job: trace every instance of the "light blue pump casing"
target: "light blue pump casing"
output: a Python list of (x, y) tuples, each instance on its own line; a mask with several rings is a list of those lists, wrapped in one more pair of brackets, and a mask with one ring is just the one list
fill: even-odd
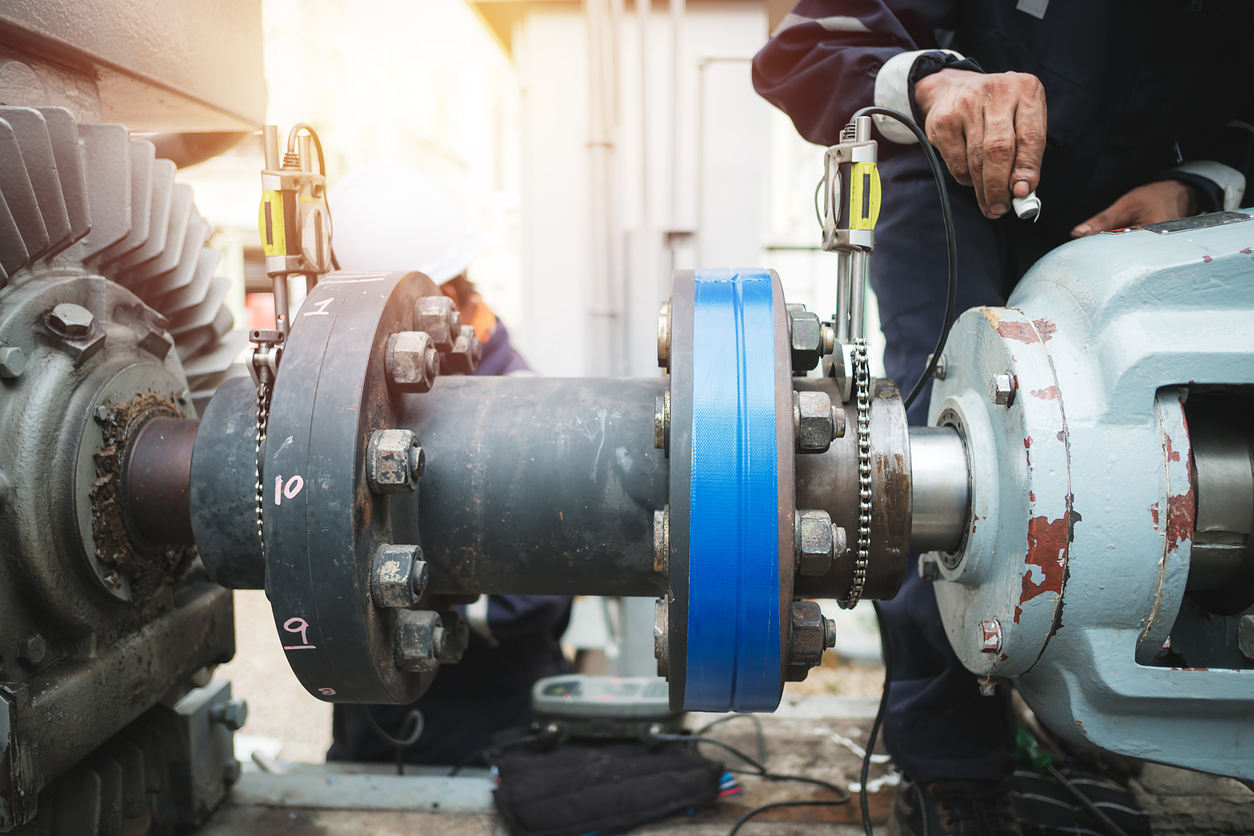
[[(1065, 737), (1131, 756), (1254, 779), (1254, 661), (1237, 650), (1240, 614), (1207, 613), (1186, 590), (1198, 510), (1197, 478), (1185, 405), (1192, 391), (1254, 383), (1254, 222), (1232, 212), (1079, 240), (1055, 250), (1029, 271), (1004, 308), (972, 309), (958, 319), (945, 350), (946, 376), (934, 384), (928, 423), (958, 426), (967, 446), (972, 505), (963, 544), (954, 554), (937, 555), (936, 594), (949, 640), (967, 668), (986, 677), (1015, 677), (1019, 691), (1041, 719)], [(997, 374), (1010, 376), (1011, 403), (997, 393)], [(1232, 415), (1232, 421), (1247, 428), (1254, 419)]]

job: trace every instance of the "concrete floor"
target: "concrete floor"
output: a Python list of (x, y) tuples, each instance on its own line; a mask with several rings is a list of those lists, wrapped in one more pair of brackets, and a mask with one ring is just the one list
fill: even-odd
[[(262, 592), (236, 592), (237, 659), (218, 669), (216, 676), (233, 680), (234, 694), (249, 700), (249, 719), (236, 744), (242, 756), (254, 748), (287, 762), (321, 763), (330, 742), (330, 705), (313, 698), (301, 687), (286, 664), (268, 602)], [(835, 666), (830, 663), (803, 683), (789, 686), (779, 713), (763, 718), (771, 770), (820, 778), (842, 786), (856, 780), (859, 758), (832, 735), (862, 742), (868, 732), (883, 674), (873, 663)], [(245, 803), (229, 800), (201, 832), (205, 836), (249, 836), (272, 833), (299, 836), (506, 836), (501, 819), (491, 812), (459, 813), (386, 810), (327, 810), (310, 806), (292, 807)], [(1134, 788), (1150, 813), (1156, 835), (1229, 836), (1254, 833), (1254, 793), (1236, 781), (1149, 764)], [(773, 783), (746, 776), (743, 794), (724, 799), (697, 815), (672, 818), (632, 831), (647, 836), (723, 836), (741, 815), (760, 803), (793, 798), (821, 798), (824, 792), (801, 784)], [(773, 811), (741, 829), (744, 836), (856, 836), (862, 832), (856, 801), (850, 805)], [(719, 726), (718, 737), (749, 752), (753, 747), (752, 727), (745, 720)], [(891, 787), (870, 796), (873, 823), (882, 823), (891, 803)], [(711, 748), (706, 755), (726, 762), (732, 759)], [(882, 775), (884, 768), (877, 766), (871, 776)], [(710, 719), (693, 717), (694, 725)]]

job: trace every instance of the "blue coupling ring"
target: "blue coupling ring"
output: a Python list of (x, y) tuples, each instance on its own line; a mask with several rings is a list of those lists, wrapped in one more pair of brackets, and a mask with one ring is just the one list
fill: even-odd
[(792, 587), (793, 485), (792, 391), (786, 313), (778, 279), (771, 271), (706, 269), (692, 274), (691, 375), (674, 375), (671, 387), (691, 386), (691, 409), (688, 498), (685, 680), (683, 687), (683, 709), (710, 711), (770, 711), (777, 707), (781, 694)]

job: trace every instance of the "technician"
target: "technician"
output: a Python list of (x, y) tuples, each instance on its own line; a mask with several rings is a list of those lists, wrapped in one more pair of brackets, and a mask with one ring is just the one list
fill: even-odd
[[(756, 91), (787, 113), (806, 140), (833, 145), (856, 109), (874, 104), (912, 115), (948, 166), (958, 245), (959, 312), (978, 305), (1002, 306), (1025, 270), (1050, 250), (1075, 237), (1240, 207), (1250, 162), (1253, 87), (1249, 78), (1254, 5), (1242, 0), (1147, 0), (1131, 3), (1012, 0), (801, 0), (753, 61)], [(948, 645), (931, 585), (910, 569), (898, 597), (880, 606), (892, 654), (891, 686), (885, 724), (886, 745), (907, 778), (898, 791), (888, 830), (898, 834), (977, 833), (1018, 834), (1010, 793), (1014, 735), (1006, 687), (986, 698)], [(937, 190), (923, 154), (908, 131), (877, 116), (883, 199), (870, 275), (887, 341), (885, 369), (905, 392), (915, 383), (941, 329), (947, 284), (946, 249)], [(1011, 200), (1035, 191), (1043, 207), (1036, 224), (1016, 219)], [(911, 424), (925, 424), (930, 386), (909, 410)]]
[[(498, 733), (531, 726), (530, 688), (538, 678), (570, 672), (558, 642), (569, 620), (571, 600), (566, 596), (490, 595), (461, 608), (471, 627), (470, 643), (460, 663), (442, 666), (429, 690), (411, 706), (334, 706), (333, 741), (327, 760), (381, 761), (394, 759), (396, 750), (372, 729), (366, 711), (387, 735), (400, 740), (410, 731), (408, 718), (415, 707), (423, 714), (424, 728), (417, 742), (403, 751), (406, 762), (424, 764), (457, 764), (487, 747)], [(481, 246), (460, 205), (434, 178), (410, 166), (382, 163), (362, 167), (343, 177), (329, 193), (335, 252), (342, 270), (416, 270), (424, 273), (457, 303), (463, 323), (474, 326), (484, 352), (474, 375), (530, 374), (529, 366), (511, 346), (506, 328), (486, 305), (464, 272)]]

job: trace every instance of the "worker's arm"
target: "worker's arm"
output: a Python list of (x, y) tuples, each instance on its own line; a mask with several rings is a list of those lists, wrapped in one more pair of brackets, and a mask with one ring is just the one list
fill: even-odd
[[(982, 74), (978, 65), (953, 51), (938, 48), (934, 31), (954, 27), (954, 3), (941, 1), (913, 9), (910, 17), (897, 18), (886, 1), (802, 0), (754, 60), (754, 84), (759, 93), (789, 114), (802, 135), (813, 142), (833, 144), (856, 109), (873, 103), (914, 115), (959, 182), (973, 186), (982, 211), (992, 219), (1009, 211), (1011, 196), (1024, 196), (1037, 187), (1046, 133), (1046, 111), (1043, 87), (1034, 76), (1016, 73)], [(890, 121), (876, 117), (883, 137), (901, 145), (915, 142), (913, 135)]]
[(1133, 189), (1098, 214), (1076, 226), (1072, 231), (1072, 237), (1082, 237), (1104, 231), (1173, 220), (1202, 212), (1231, 211), (1244, 205), (1246, 181), (1254, 154), (1254, 129), (1249, 122), (1235, 120), (1220, 128), (1204, 131), (1180, 141), (1179, 146), (1183, 162), (1160, 175), (1157, 181)]

